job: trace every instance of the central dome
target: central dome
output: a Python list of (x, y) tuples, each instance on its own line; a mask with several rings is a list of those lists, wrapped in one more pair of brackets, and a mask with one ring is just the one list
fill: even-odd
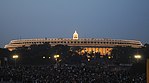
[(73, 39), (78, 39), (78, 34), (76, 30), (73, 35)]

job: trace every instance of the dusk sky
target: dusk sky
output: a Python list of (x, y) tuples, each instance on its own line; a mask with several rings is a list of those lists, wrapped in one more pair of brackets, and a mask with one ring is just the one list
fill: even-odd
[(4, 47), (4, 45), (9, 43), (11, 40), (16, 39), (23, 38), (21, 39), (30, 38), (46, 38), (44, 37), (51, 38), (72, 38), (72, 35), (76, 29), (79, 34), (79, 38), (102, 38), (123, 39), (131, 39), (140, 40), (143, 44), (145, 43), (149, 43), (149, 0), (0, 0), (0, 47)]

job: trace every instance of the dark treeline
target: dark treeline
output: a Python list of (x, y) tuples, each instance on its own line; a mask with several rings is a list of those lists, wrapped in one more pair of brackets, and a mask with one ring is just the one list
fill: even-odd
[[(125, 47), (116, 47), (112, 49), (111, 55), (100, 55), (100, 53), (93, 53), (95, 52), (87, 53), (83, 53), (85, 54), (80, 53), (82, 49), (82, 47), (72, 47), (65, 45), (60, 45), (52, 46), (46, 43), (44, 44), (36, 45), (32, 45), (29, 47), (25, 47), (17, 48), (16, 50), (10, 51), (6, 49), (2, 48), (0, 48), (0, 64), (3, 65), (9, 65), (7, 64), (13, 65), (14, 63), (14, 59), (11, 57), (14, 55), (18, 55), (19, 57), (17, 60), (16, 58), (17, 64), (22, 65), (39, 65), (37, 64), (43, 65), (50, 64), (58, 62), (59, 63), (63, 63), (76, 64), (84, 62), (86, 63), (90, 62), (91, 63), (96, 62), (105, 64), (106, 63), (123, 64), (138, 63), (144, 63), (147, 58), (149, 58), (149, 44), (145, 44), (144, 47), (135, 49), (137, 48)], [(133, 56), (137, 54), (138, 54), (142, 56), (143, 57), (139, 60), (136, 60)], [(58, 58), (54, 58), (54, 55), (59, 55), (59, 57)]]
[[(69, 46), (65, 45), (57, 45), (52, 47), (51, 45), (44, 43), (46, 44), (34, 45), (29, 46), (31, 47), (26, 47), (16, 48), (15, 50), (11, 51), (10, 51), (7, 49), (1, 48), (0, 51), (0, 58), (1, 64), (6, 64), (5, 62), (7, 62), (7, 64), (15, 64), (14, 63), (14, 61), (13, 57), (12, 59), (13, 55), (18, 55), (19, 57), (17, 60), (16, 58), (17, 64), (22, 65), (44, 65), (58, 62), (63, 63), (77, 62), (77, 63), (82, 60), (81, 59), (79, 60), (80, 57), (78, 53), (76, 53), (78, 52), (73, 50), (75, 49), (79, 50), (81, 48), (77, 47), (73, 48), (73, 47), (70, 48)], [(54, 55), (59, 55), (61, 56), (57, 58), (58, 60), (56, 61), (54, 57)], [(8, 60), (5, 60), (6, 59)]]

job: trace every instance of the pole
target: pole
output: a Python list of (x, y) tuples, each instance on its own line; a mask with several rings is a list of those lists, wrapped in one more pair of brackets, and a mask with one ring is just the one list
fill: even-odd
[(16, 57), (15, 59), (15, 68), (16, 66)]

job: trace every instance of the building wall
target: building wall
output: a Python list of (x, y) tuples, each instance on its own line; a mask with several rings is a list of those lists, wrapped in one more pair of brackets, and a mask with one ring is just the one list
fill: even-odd
[(89, 53), (94, 52), (98, 52), (102, 55), (110, 55), (111, 53), (112, 48), (116, 46), (121, 46), (123, 47), (130, 46), (134, 48), (140, 48), (142, 47), (142, 43), (140, 41), (132, 40), (121, 40), (109, 39), (105, 39), (89, 38), (82, 38), (78, 39), (66, 38), (45, 38), (41, 39), (28, 39), (14, 40), (10, 41), (10, 43), (6, 45), (5, 44), (5, 48), (7, 48), (11, 51), (18, 47), (24, 47), (22, 46), (28, 47), (35, 44), (37, 45), (40, 44), (48, 43), (52, 46), (58, 45), (59, 44), (71, 46), (77, 46), (85, 48), (82, 51), (82, 53), (85, 52)]

